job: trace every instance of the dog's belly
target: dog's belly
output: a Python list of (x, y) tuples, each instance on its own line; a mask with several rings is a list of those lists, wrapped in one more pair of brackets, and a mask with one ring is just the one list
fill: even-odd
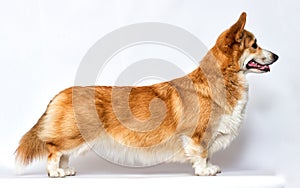
[(74, 156), (85, 152), (92, 149), (100, 157), (110, 162), (124, 166), (136, 167), (140, 167), (151, 166), (166, 162), (185, 162), (186, 160), (182, 147), (181, 141), (177, 135), (175, 135), (167, 141), (154, 146), (148, 147), (135, 147), (127, 146), (121, 143), (119, 143), (109, 135), (106, 133), (104, 133), (95, 140), (84, 144), (77, 148), (71, 152)]
[(237, 135), (242, 124), (242, 122), (244, 118), (245, 108), (247, 103), (248, 97), (248, 96), (247, 92), (244, 92), (241, 99), (237, 102), (237, 104), (233, 110), (231, 114), (227, 114), (222, 116), (220, 122), (220, 123), (213, 135), (212, 139), (212, 143), (210, 147), (209, 151), (211, 154), (221, 149), (225, 149)]

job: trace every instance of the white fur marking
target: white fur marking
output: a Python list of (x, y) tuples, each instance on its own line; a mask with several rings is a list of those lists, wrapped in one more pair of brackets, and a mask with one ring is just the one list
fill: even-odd
[(218, 129), (213, 136), (213, 142), (209, 149), (210, 154), (211, 154), (221, 149), (225, 149), (237, 135), (243, 120), (244, 116), (245, 108), (247, 103), (248, 97), (247, 91), (242, 94), (242, 98), (240, 99), (230, 115), (223, 115)]
[(218, 166), (214, 165), (207, 165), (206, 167), (196, 166), (195, 169), (195, 175), (204, 176), (212, 176), (216, 175), (216, 174), (221, 172), (220, 168)]

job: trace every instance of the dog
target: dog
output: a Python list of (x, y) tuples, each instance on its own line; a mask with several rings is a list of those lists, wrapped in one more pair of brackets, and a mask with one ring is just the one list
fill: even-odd
[(256, 37), (250, 32), (244, 29), (246, 21), (246, 13), (243, 12), (235, 23), (218, 37), (216, 43), (208, 52), (195, 70), (183, 77), (149, 86), (132, 87), (128, 86), (89, 86), (83, 87), (75, 86), (64, 90), (59, 93), (50, 101), (45, 112), (38, 121), (22, 138), (16, 151), (16, 162), (25, 166), (37, 159), (47, 158), (47, 171), (49, 177), (59, 177), (72, 176), (76, 174), (75, 170), (69, 166), (69, 156), (82, 154), (94, 148), (104, 157), (113, 162), (125, 165), (140, 165), (144, 166), (156, 164), (163, 162), (186, 162), (191, 163), (196, 175), (203, 176), (215, 175), (221, 172), (219, 167), (210, 163), (210, 159), (213, 153), (228, 146), (237, 135), (243, 120), (248, 99), (248, 83), (246, 79), (246, 73), (264, 73), (270, 71), (270, 66), (278, 59), (277, 55), (258, 46)]

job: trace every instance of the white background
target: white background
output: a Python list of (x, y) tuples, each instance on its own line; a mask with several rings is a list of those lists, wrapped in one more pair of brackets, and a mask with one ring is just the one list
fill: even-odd
[[(44, 111), (51, 98), (62, 89), (73, 85), (77, 69), (84, 55), (95, 42), (109, 32), (126, 25), (143, 22), (159, 22), (173, 24), (186, 30), (198, 37), (208, 48), (212, 47), (218, 35), (236, 21), (242, 10), (248, 13), (246, 28), (254, 33), (258, 39), (258, 44), (263, 47), (279, 54), (279, 61), (271, 67), (271, 73), (260, 75), (248, 75), (250, 86), (250, 96), (244, 125), (239, 136), (227, 150), (217, 153), (213, 160), (225, 171), (258, 170), (267, 170), (284, 176), (289, 184), (296, 182), (299, 177), (300, 163), (299, 157), (300, 153), (300, 123), (299, 119), (300, 105), (300, 87), (299, 83), (300, 77), (299, 71), (300, 67), (299, 38), (300, 26), (299, 22), (300, 14), (300, 2), (295, 0), (242, 1), (238, 0), (216, 1), (217, 0), (205, 1), (194, 0), (189, 1), (173, 0), (154, 1), (138, 0), (82, 1), (68, 0), (36, 1), (32, 0), (22, 1), (11, 0), (0, 2), (0, 83), (1, 87), (0, 102), (0, 141), (1, 145), (0, 166), (0, 176), (13, 176), (14, 160), (13, 154), (22, 135), (32, 127)], [(105, 162), (92, 155), (72, 160), (73, 165), (80, 171), (87, 173), (104, 173), (102, 166), (114, 173), (156, 172), (191, 173), (190, 166), (177, 164), (173, 165), (163, 165), (148, 169), (139, 170), (122, 168)], [(43, 161), (30, 166), (25, 173), (45, 174)]]

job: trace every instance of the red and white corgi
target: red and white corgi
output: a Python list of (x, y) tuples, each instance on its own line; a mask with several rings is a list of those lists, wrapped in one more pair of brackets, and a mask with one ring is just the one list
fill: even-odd
[(34, 127), (23, 136), (16, 151), (16, 161), (23, 165), (27, 165), (36, 159), (47, 157), (47, 169), (49, 177), (62, 177), (76, 175), (75, 169), (69, 167), (69, 156), (80, 154), (95, 148), (104, 157), (116, 163), (127, 165), (150, 165), (165, 162), (188, 162), (192, 164), (196, 175), (215, 175), (221, 172), (219, 167), (210, 163), (209, 159), (214, 152), (227, 147), (236, 136), (242, 123), (248, 98), (248, 84), (246, 78), (246, 72), (264, 73), (270, 71), (269, 65), (275, 62), (279, 57), (275, 54), (259, 47), (253, 34), (244, 29), (247, 14), (243, 12), (237, 22), (219, 36), (215, 44), (205, 56), (196, 70), (183, 77), (149, 86), (135, 87), (96, 86), (80, 87), (73, 87), (63, 90), (51, 100), (45, 112), (40, 118)]

